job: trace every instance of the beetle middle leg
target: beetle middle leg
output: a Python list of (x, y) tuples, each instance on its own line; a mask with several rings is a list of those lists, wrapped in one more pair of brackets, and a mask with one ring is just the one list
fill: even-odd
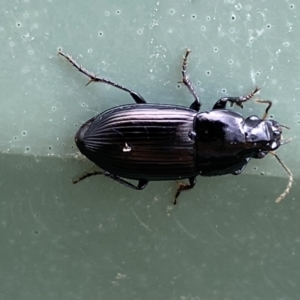
[(183, 59), (182, 70), (182, 81), (178, 82), (181, 83), (183, 83), (188, 89), (192, 95), (193, 95), (195, 100), (194, 101), (191, 105), (190, 108), (198, 112), (200, 110), (201, 104), (200, 98), (197, 94), (192, 84), (187, 75), (187, 63), (188, 55), (190, 54), (191, 50), (187, 49), (186, 52), (186, 53)]
[(107, 84), (119, 89), (120, 89), (129, 93), (136, 103), (139, 104), (146, 103), (146, 100), (139, 94), (118, 84), (107, 79), (101, 78), (90, 72), (77, 63), (70, 55), (66, 54), (59, 50), (58, 54), (66, 58), (77, 70), (85, 75), (90, 78), (89, 82), (85, 85), (88, 85), (93, 82), (99, 82)]
[(179, 186), (175, 195), (175, 198), (173, 204), (176, 205), (177, 203), (177, 199), (183, 190), (184, 191), (189, 190), (193, 188), (195, 186), (196, 182), (196, 177), (192, 177), (190, 178), (189, 179), (189, 185), (187, 184), (180, 183)]
[(218, 100), (213, 107), (213, 111), (215, 109), (225, 109), (226, 107), (227, 102), (231, 102), (230, 103), (232, 107), (234, 103), (235, 104), (240, 107), (243, 108), (243, 103), (248, 101), (261, 89), (257, 87), (255, 87), (255, 89), (250, 93), (244, 96), (236, 97), (223, 97)]

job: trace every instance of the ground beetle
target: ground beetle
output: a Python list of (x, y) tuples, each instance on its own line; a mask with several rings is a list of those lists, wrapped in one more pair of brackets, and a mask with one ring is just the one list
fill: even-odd
[[(187, 50), (183, 59), (182, 70), (182, 82), (194, 97), (194, 101), (189, 108), (177, 105), (157, 104), (147, 104), (144, 98), (135, 92), (109, 80), (98, 77), (81, 66), (70, 56), (59, 51), (59, 55), (65, 57), (77, 70), (85, 75), (90, 79), (87, 85), (92, 82), (101, 82), (125, 91), (129, 93), (136, 103), (114, 107), (92, 118), (82, 125), (76, 134), (75, 141), (80, 152), (104, 171), (95, 171), (84, 175), (77, 180), (72, 181), (75, 183), (88, 177), (101, 174), (113, 179), (122, 184), (137, 190), (142, 190), (151, 181), (189, 179), (189, 184), (180, 183), (175, 196), (174, 205), (181, 191), (192, 189), (195, 185), (197, 175), (210, 176), (229, 174), (237, 175), (241, 173), (251, 158), (262, 159), (269, 153), (274, 155), (289, 175), (289, 182), (284, 192), (275, 201), (280, 202), (288, 193), (291, 188), (293, 180), (292, 173), (273, 151), (286, 143), (282, 141), (282, 130), (284, 126), (273, 120), (267, 118), (272, 102), (268, 100), (255, 100), (258, 102), (268, 104), (263, 117), (251, 116), (244, 118), (238, 113), (226, 108), (227, 103), (235, 104), (243, 109), (243, 103), (249, 101), (259, 90), (258, 86), (246, 96), (234, 97), (223, 97), (216, 102), (211, 111), (200, 112), (201, 102), (186, 73), (187, 65), (187, 58), (191, 50)], [(138, 180), (137, 186), (125, 179)]]

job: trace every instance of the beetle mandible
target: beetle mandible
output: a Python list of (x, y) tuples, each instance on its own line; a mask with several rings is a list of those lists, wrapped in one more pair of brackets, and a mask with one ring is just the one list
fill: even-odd
[[(187, 49), (182, 64), (182, 79), (180, 83), (184, 84), (195, 99), (189, 108), (177, 105), (159, 104), (148, 104), (144, 98), (138, 93), (111, 81), (97, 76), (87, 70), (80, 65), (70, 56), (59, 50), (58, 54), (64, 57), (80, 72), (90, 78), (87, 85), (93, 82), (99, 82), (107, 84), (129, 93), (136, 104), (120, 105), (107, 110), (92, 118), (83, 124), (75, 135), (75, 141), (80, 152), (104, 171), (95, 171), (88, 173), (73, 181), (73, 184), (93, 175), (104, 175), (128, 187), (138, 190), (144, 189), (149, 181), (175, 180), (188, 179), (189, 184), (180, 183), (175, 196), (174, 205), (181, 192), (191, 189), (195, 186), (197, 176), (212, 176), (228, 174), (239, 175), (252, 158), (259, 159), (264, 158), (268, 153), (273, 154), (289, 175), (288, 185), (282, 194), (275, 201), (279, 202), (289, 193), (293, 181), (293, 177), (291, 172), (274, 151), (287, 142), (282, 142), (282, 128), (286, 127), (274, 120), (266, 118), (273, 103), (269, 100), (256, 100), (257, 102), (268, 104), (263, 117), (251, 116), (244, 118), (238, 113), (226, 108), (227, 104), (236, 105), (243, 109), (243, 104), (252, 98), (259, 90), (258, 86), (250, 93), (244, 96), (234, 97), (223, 97), (218, 100), (210, 111), (200, 112), (201, 102), (187, 74), (187, 60), (191, 50)], [(138, 180), (137, 186), (127, 180)]]

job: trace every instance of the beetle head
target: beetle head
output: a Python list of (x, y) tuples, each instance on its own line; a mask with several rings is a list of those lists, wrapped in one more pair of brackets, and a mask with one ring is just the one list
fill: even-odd
[(287, 143), (291, 140), (282, 141), (282, 128), (288, 128), (288, 127), (281, 125), (276, 121), (269, 119), (261, 119), (256, 116), (251, 116), (245, 119), (245, 123), (244, 126), (246, 142), (251, 148), (256, 150), (252, 155), (253, 158), (261, 158), (265, 157), (268, 153), (272, 154), (278, 161), (285, 170), (289, 176), (289, 180), (286, 188), (284, 191), (276, 200), (277, 203), (281, 201), (289, 192), (292, 186), (293, 180), (293, 174), (289, 169), (273, 151), (277, 149), (282, 145)]
[(263, 158), (269, 151), (273, 151), (279, 148), (282, 144), (282, 126), (276, 121), (270, 119), (264, 120), (261, 119), (256, 116), (249, 116), (245, 121), (244, 129), (245, 133), (246, 143), (253, 149), (257, 149), (256, 156), (255, 154), (254, 158)]

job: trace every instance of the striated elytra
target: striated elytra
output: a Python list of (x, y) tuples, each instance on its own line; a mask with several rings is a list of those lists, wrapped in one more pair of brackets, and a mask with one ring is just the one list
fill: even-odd
[[(293, 179), (291, 171), (283, 163), (274, 151), (287, 142), (282, 142), (282, 130), (284, 126), (273, 120), (267, 118), (272, 102), (268, 100), (257, 100), (257, 102), (268, 104), (263, 117), (251, 116), (244, 118), (238, 113), (226, 108), (227, 104), (235, 104), (242, 108), (244, 103), (251, 99), (259, 91), (257, 87), (250, 93), (245, 96), (233, 97), (224, 97), (218, 100), (210, 111), (200, 112), (201, 104), (200, 99), (186, 74), (187, 60), (190, 50), (187, 50), (183, 59), (182, 70), (182, 83), (186, 86), (195, 99), (189, 108), (177, 105), (157, 104), (148, 104), (142, 96), (135, 92), (109, 80), (96, 76), (82, 67), (70, 56), (59, 51), (59, 55), (63, 56), (79, 71), (90, 78), (90, 82), (100, 82), (108, 84), (129, 93), (134, 100), (134, 104), (123, 105), (114, 107), (92, 118), (82, 125), (76, 134), (75, 139), (76, 144), (81, 153), (103, 170), (87, 173), (73, 182), (77, 182), (94, 175), (104, 175), (126, 186), (139, 190), (145, 188), (149, 181), (174, 180), (188, 179), (189, 184), (180, 183), (175, 196), (174, 205), (181, 191), (189, 190), (195, 186), (197, 176), (212, 176), (228, 174), (239, 175), (251, 159), (262, 159), (269, 153), (274, 155), (289, 175), (289, 182), (284, 192), (277, 198), (276, 202), (281, 201), (288, 193), (291, 188)], [(127, 180), (138, 180), (136, 186)]]

